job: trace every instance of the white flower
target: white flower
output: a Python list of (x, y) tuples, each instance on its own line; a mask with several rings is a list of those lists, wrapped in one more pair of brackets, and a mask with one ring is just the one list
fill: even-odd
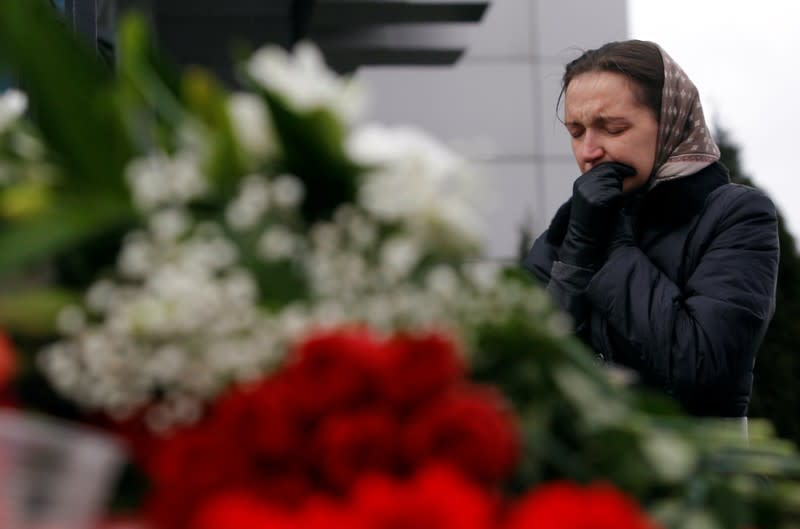
[(286, 259), (293, 256), (296, 248), (296, 237), (287, 229), (279, 225), (270, 228), (264, 232), (259, 240), (258, 245), (259, 254), (265, 259), (272, 260)]
[(342, 79), (326, 67), (321, 54), (317, 48), (309, 43), (302, 43), (297, 45), (291, 55), (278, 46), (268, 46), (256, 51), (247, 63), (247, 73), (263, 88), (280, 96), (297, 110), (303, 111), (328, 108), (347, 124), (360, 118), (364, 105), (364, 95), (360, 84), (355, 79)]
[(387, 222), (404, 222), (422, 237), (430, 239), (433, 246), (442, 243), (452, 246), (470, 248), (480, 246), (482, 224), (472, 203), (476, 201), (475, 176), (465, 161), (423, 132), (412, 128), (403, 127), (390, 129), (375, 124), (357, 129), (348, 139), (347, 151), (356, 162), (371, 168), (359, 193), (359, 203), (367, 212)]
[(182, 208), (168, 208), (157, 212), (149, 218), (150, 230), (156, 240), (160, 242), (171, 242), (176, 240), (187, 232), (192, 222), (191, 218), (186, 210)]
[(392, 279), (398, 279), (406, 277), (417, 264), (422, 256), (419, 246), (414, 240), (407, 237), (393, 237), (385, 242), (382, 247), (380, 257), (381, 267), (388, 277)]
[(254, 228), (269, 209), (270, 195), (271, 193), (268, 180), (263, 175), (251, 175), (243, 179), (238, 196), (229, 203), (226, 209), (226, 220), (234, 229), (245, 230)]
[(478, 290), (486, 292), (495, 289), (499, 281), (500, 272), (500, 268), (498, 264), (493, 262), (478, 262), (465, 264), (462, 268), (465, 276)]
[(8, 129), (13, 122), (15, 121), (26, 111), (28, 103), (27, 95), (20, 91), (13, 89), (8, 89), (0, 97), (0, 133)]
[(284, 174), (275, 178), (272, 184), (272, 189), (275, 203), (277, 207), (288, 209), (298, 207), (303, 199), (305, 194), (305, 190), (302, 182), (295, 176)]
[(278, 148), (269, 111), (262, 99), (252, 94), (246, 93), (235, 93), (228, 98), (228, 110), (233, 130), (236, 138), (248, 155), (258, 160), (274, 155)]
[(89, 310), (100, 313), (110, 310), (115, 300), (118, 296), (115, 285), (111, 280), (104, 279), (94, 283), (89, 289), (86, 295), (86, 304)]
[(652, 465), (653, 469), (669, 482), (677, 482), (686, 478), (695, 466), (697, 456), (692, 447), (688, 442), (674, 434), (666, 431), (653, 432), (642, 440), (642, 449)]
[(145, 277), (155, 264), (155, 249), (147, 237), (142, 233), (131, 233), (124, 241), (122, 249), (117, 260), (117, 265), (118, 269), (124, 277), (135, 278), (140, 278)]
[(144, 211), (148, 211), (163, 205), (177, 205), (186, 203), (205, 194), (208, 188), (207, 181), (200, 168), (200, 162), (196, 155), (186, 152), (170, 158), (163, 154), (159, 154), (137, 159), (131, 162), (126, 170), (126, 178), (131, 187), (136, 205)]
[(172, 161), (170, 180), (171, 185), (172, 197), (183, 203), (202, 196), (208, 191), (208, 186), (206, 178), (200, 166), (200, 161), (196, 155), (186, 152), (174, 157)]
[(69, 305), (58, 312), (56, 323), (57, 327), (61, 333), (68, 335), (76, 335), (84, 328), (86, 321), (86, 316), (83, 310), (79, 306)]
[(426, 286), (434, 293), (443, 297), (451, 297), (455, 295), (460, 287), (458, 277), (455, 272), (451, 267), (444, 265), (438, 265), (429, 272), (426, 278)]

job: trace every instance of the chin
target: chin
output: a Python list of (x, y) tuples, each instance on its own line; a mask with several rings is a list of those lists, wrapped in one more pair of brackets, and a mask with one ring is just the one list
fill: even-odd
[(624, 179), (622, 183), (622, 190), (624, 194), (628, 194), (637, 190), (644, 186), (648, 179), (641, 179), (638, 174), (634, 176)]

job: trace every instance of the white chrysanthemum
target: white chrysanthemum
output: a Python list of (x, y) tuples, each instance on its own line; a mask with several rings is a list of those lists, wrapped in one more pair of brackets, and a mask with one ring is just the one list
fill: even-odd
[(300, 43), (295, 48), (291, 55), (278, 46), (267, 46), (257, 51), (247, 63), (247, 73), (265, 89), (278, 95), (298, 110), (330, 109), (345, 122), (353, 122), (361, 116), (364, 106), (364, 94), (360, 84), (354, 79), (343, 79), (327, 68), (320, 52), (315, 46), (309, 43)]
[(246, 93), (235, 93), (230, 96), (227, 103), (232, 127), (236, 138), (247, 154), (257, 160), (267, 158), (275, 154), (278, 148), (269, 111), (262, 99), (252, 94)]
[(15, 89), (8, 89), (0, 97), (0, 133), (8, 129), (14, 121), (24, 114), (27, 108), (28, 102), (27, 95), (20, 91)]

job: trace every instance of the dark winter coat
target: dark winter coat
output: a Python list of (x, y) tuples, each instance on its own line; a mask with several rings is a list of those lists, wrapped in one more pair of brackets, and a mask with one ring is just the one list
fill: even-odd
[(644, 196), (635, 219), (635, 246), (625, 246), (611, 252), (604, 265), (595, 272), (558, 262), (558, 252), (569, 218), (569, 202), (560, 209), (547, 231), (537, 239), (523, 265), (545, 284), (557, 303), (574, 317), (577, 334), (603, 359), (635, 369), (646, 383), (657, 386), (680, 400), (689, 411), (697, 414), (736, 417), (745, 416), (750, 398), (755, 357), (775, 308), (775, 293), (779, 255), (777, 217), (773, 203), (756, 189), (730, 183), (727, 170), (717, 162), (693, 175), (659, 184)]

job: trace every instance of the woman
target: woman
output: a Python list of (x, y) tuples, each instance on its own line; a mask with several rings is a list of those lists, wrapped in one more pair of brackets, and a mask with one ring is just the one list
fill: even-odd
[(696, 88), (676, 63), (656, 44), (640, 41), (609, 43), (568, 63), (563, 79), (564, 121), (581, 174), (574, 183), (572, 198), (556, 214), (548, 230), (537, 239), (523, 264), (543, 282), (558, 304), (573, 317), (578, 335), (604, 360), (632, 367), (646, 383), (658, 386), (680, 400), (693, 414), (746, 417), (752, 387), (754, 359), (774, 310), (779, 251), (775, 208), (768, 198), (752, 188), (731, 184), (726, 168), (719, 163), (719, 152), (706, 125)]

